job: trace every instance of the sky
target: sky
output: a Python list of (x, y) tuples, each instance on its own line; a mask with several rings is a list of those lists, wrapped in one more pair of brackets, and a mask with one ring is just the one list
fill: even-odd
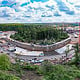
[(60, 22), (58, 23), (63, 22), (63, 23), (66, 22), (80, 22), (80, 0), (0, 0), (0, 23), (51, 23)]

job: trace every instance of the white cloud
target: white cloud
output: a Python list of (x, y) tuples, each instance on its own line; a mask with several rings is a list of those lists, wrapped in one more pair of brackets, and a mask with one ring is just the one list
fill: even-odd
[(76, 4), (76, 3), (80, 2), (80, 0), (65, 0), (68, 1), (70, 3)]
[[(1, 15), (0, 20), (1, 20), (0, 23), (5, 22), (28, 22), (26, 23), (31, 22), (45, 22), (43, 23), (48, 22), (65, 22), (63, 21), (68, 22), (77, 22), (77, 21), (79, 22), (80, 11), (76, 9), (75, 5), (79, 5), (79, 0), (73, 0), (75, 1), (71, 0), (62, 0), (62, 1), (65, 5), (66, 6), (68, 7), (70, 11), (74, 11), (76, 13), (72, 15), (70, 15), (65, 13), (65, 11), (61, 11), (60, 12), (59, 7), (56, 1), (57, 0), (50, 0), (47, 2), (42, 3), (44, 2), (36, 2), (36, 0), (33, 4), (32, 2), (31, 4), (30, 0), (17, 0), (13, 1), (15, 0), (11, 0), (10, 1), (15, 3), (16, 1), (16, 5), (12, 7), (0, 7), (0, 17)], [(28, 3), (27, 2), (30, 2), (30, 3), (29, 4), (22, 7), (20, 5), (24, 3)], [(56, 12), (60, 14), (62, 16), (54, 16), (54, 12), (55, 14)], [(6, 15), (6, 16), (5, 18), (4, 11)], [(53, 5), (53, 8), (51, 9), (52, 8), (48, 8), (51, 7), (52, 7)], [(43, 15), (45, 17), (40, 17)], [(48, 4), (49, 7), (46, 7)], [(1, 3), (2, 0), (0, 0)], [(8, 0), (6, 0), (8, 1), (10, 0)], [(72, 3), (74, 4), (71, 4)]]
[(11, 0), (20, 4), (30, 2), (30, 0), (16, 0), (14, 1), (15, 0)]

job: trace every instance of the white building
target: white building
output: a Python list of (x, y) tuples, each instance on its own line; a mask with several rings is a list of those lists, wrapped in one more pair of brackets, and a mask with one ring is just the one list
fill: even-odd
[(21, 55), (32, 56), (44, 56), (44, 55), (43, 51), (28, 51), (28, 50), (17, 47), (16, 48), (15, 54)]

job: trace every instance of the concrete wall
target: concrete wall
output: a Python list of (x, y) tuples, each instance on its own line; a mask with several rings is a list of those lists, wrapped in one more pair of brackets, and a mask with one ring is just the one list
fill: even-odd
[(12, 39), (4, 39), (11, 43), (17, 46), (18, 47), (20, 47), (28, 50), (35, 51), (52, 51), (60, 48), (64, 46), (69, 43), (70, 43), (71, 39), (70, 37), (62, 41), (58, 42), (54, 44), (43, 46), (45, 45), (34, 45), (36, 44), (30, 45), (32, 44), (20, 42)]

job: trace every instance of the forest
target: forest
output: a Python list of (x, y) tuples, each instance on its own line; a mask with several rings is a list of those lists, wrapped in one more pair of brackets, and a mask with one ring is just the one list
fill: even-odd
[(55, 29), (54, 26), (55, 25), (49, 25), (45, 24), (47, 25), (39, 24), (0, 24), (0, 31), (16, 31), (17, 33), (16, 34), (11, 36), (11, 38), (16, 39), (14, 40), (18, 40), (24, 42), (32, 43), (37, 44), (42, 44), (40, 45), (44, 44), (44, 45), (48, 44), (48, 45), (62, 40), (68, 38), (67, 32), (66, 34), (62, 29), (57, 29), (57, 25)]

